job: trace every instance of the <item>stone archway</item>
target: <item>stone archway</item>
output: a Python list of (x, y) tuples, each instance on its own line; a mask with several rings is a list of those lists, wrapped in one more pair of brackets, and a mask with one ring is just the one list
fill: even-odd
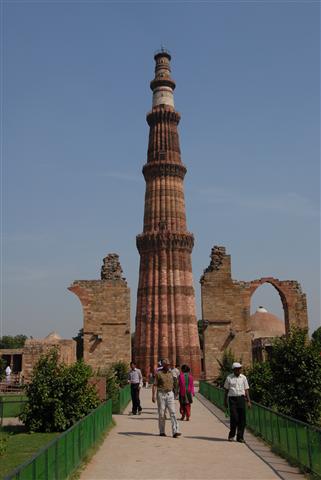
[(265, 277), (251, 281), (239, 281), (232, 279), (231, 270), (231, 259), (223, 246), (214, 246), (211, 253), (211, 261), (209, 266), (205, 269), (200, 281), (201, 289), (202, 315), (204, 338), (203, 352), (205, 368), (204, 374), (208, 378), (213, 378), (219, 374), (219, 364), (225, 349), (231, 349), (237, 358), (242, 358), (242, 362), (245, 366), (252, 364), (252, 345), (253, 335), (250, 324), (250, 311), (251, 297), (259, 286), (268, 283), (276, 289), (280, 296), (284, 311), (285, 329), (287, 334), (292, 326), (303, 328), (308, 328), (308, 321), (306, 295), (302, 291), (300, 284), (294, 280), (286, 280), (282, 281), (273, 277)]
[(247, 287), (244, 292), (244, 300), (249, 317), (251, 298), (258, 287), (266, 283), (269, 284), (275, 288), (279, 295), (283, 306), (284, 313), (285, 329), (287, 335), (291, 326), (297, 326), (301, 328), (308, 328), (308, 322), (306, 296), (302, 291), (299, 282), (291, 280), (280, 281), (279, 279), (272, 277), (264, 277), (259, 279), (247, 282)]

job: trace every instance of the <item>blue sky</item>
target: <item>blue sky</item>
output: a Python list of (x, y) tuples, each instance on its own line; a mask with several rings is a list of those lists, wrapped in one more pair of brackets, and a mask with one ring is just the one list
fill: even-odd
[[(145, 183), (140, 171), (146, 160), (148, 132), (145, 116), (151, 105), (150, 81), (154, 71), (153, 52), (163, 44), (172, 52), (172, 72), (176, 82), (175, 103), (182, 116), (180, 131), (182, 158), (188, 169), (185, 184), (188, 224), (195, 237), (193, 264), (199, 319), (200, 315), (200, 276), (208, 264), (212, 245), (225, 245), (232, 258), (233, 278), (247, 280), (268, 276), (299, 281), (307, 294), (311, 331), (320, 325), (320, 19), (319, 2), (95, 2), (13, 1), (2, 3), (3, 100), (2, 105), (2, 231), (3, 237), (2, 294), (3, 334), (25, 333), (39, 338), (54, 330), (68, 338), (82, 327), (82, 311), (79, 299), (66, 289), (74, 280), (99, 278), (102, 259), (109, 252), (118, 252), (132, 293), (132, 317), (134, 321), (139, 260), (134, 237), (142, 231)], [(278, 315), (282, 315), (281, 300), (273, 287), (262, 286), (253, 297), (252, 310), (261, 304)]]

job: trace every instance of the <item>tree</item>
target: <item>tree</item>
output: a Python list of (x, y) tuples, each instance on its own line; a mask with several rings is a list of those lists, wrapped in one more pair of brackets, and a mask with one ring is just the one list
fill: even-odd
[(106, 399), (111, 399), (115, 405), (118, 401), (119, 395), (119, 390), (125, 386), (128, 382), (128, 373), (129, 369), (127, 364), (121, 361), (112, 364), (109, 368), (105, 369), (99, 369), (96, 376), (102, 376), (106, 378)]
[(135, 358), (135, 332), (131, 333), (131, 346), (132, 358)]
[(321, 356), (321, 327), (318, 327), (312, 334), (312, 345), (319, 353)]
[(5, 375), (5, 371), (7, 364), (7, 362), (0, 357), (0, 381), (2, 381), (4, 379)]
[(203, 350), (204, 348), (204, 324), (203, 320), (198, 320), (197, 323), (198, 333), (200, 345), (200, 349)]
[(263, 362), (261, 363), (257, 362), (245, 372), (249, 382), (251, 399), (268, 407), (273, 407), (274, 401), (272, 394), (273, 382), (273, 376), (269, 362)]
[(120, 387), (121, 388), (123, 388), (128, 382), (128, 375), (129, 369), (128, 365), (124, 362), (120, 361), (112, 364), (112, 368), (115, 373), (116, 380)]
[(26, 335), (18, 334), (20, 335), (12, 336), (4, 336), (0, 337), (0, 349), (10, 349), (21, 348), (24, 346), (25, 342), (28, 337)]
[(321, 417), (321, 357), (313, 345), (313, 343), (308, 341), (307, 331), (302, 329), (292, 328), (288, 336), (276, 339), (274, 343), (270, 363), (272, 375), (272, 383), (271, 394), (275, 405), (278, 411), (295, 418), (313, 424), (319, 424)]
[(77, 336), (73, 337), (73, 341), (74, 339), (76, 342), (76, 356), (77, 360), (79, 360), (83, 358), (83, 328), (81, 328), (78, 332)]
[(215, 384), (220, 387), (223, 387), (227, 376), (232, 373), (232, 364), (237, 361), (242, 361), (240, 360), (236, 360), (234, 355), (230, 348), (229, 350), (224, 350), (222, 359), (221, 361), (217, 359), (218, 362), (220, 366), (220, 370), (219, 375), (215, 380)]
[(64, 431), (77, 421), (85, 416), (98, 405), (99, 401), (95, 387), (87, 383), (92, 374), (92, 368), (80, 361), (70, 366), (58, 362), (58, 350), (54, 348), (48, 353), (40, 358), (33, 371), (31, 382), (26, 389), (28, 401), (20, 417), (29, 431), (40, 432), (49, 432)]

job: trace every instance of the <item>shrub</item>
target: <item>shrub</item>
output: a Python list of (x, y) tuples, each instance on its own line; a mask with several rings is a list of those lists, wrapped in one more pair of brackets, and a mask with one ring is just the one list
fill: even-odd
[(313, 424), (319, 424), (321, 417), (321, 358), (318, 352), (314, 347), (312, 342), (308, 342), (307, 331), (302, 329), (292, 328), (288, 336), (276, 339), (274, 343), (270, 362), (273, 388), (271, 388), (271, 394), (278, 411), (295, 418)]
[(269, 362), (264, 362), (262, 363), (254, 363), (254, 365), (245, 372), (249, 382), (251, 399), (266, 406), (271, 407), (273, 406), (273, 397), (271, 392), (273, 384), (273, 378), (271, 368)]
[(10, 437), (8, 433), (2, 432), (0, 432), (0, 456), (4, 455), (8, 447), (9, 437)]
[(2, 381), (4, 379), (5, 375), (5, 370), (7, 365), (6, 361), (1, 358), (0, 359), (0, 381)]
[(114, 405), (118, 402), (120, 386), (118, 384), (115, 372), (111, 369), (109, 369), (106, 375), (106, 399), (112, 399)]
[(115, 363), (113, 363), (111, 368), (115, 373), (116, 380), (120, 387), (121, 388), (122, 388), (127, 385), (128, 381), (128, 377), (129, 369), (127, 364), (121, 361)]
[(108, 369), (104, 369), (98, 370), (97, 375), (102, 376), (106, 378), (106, 399), (112, 399), (114, 404), (116, 404), (118, 400), (119, 396), (119, 390), (125, 386), (128, 382), (128, 373), (129, 369), (127, 364), (123, 362), (119, 361), (112, 364)]
[(28, 401), (20, 417), (29, 431), (42, 432), (47, 432), (64, 431), (95, 408), (99, 404), (97, 393), (94, 386), (88, 384), (88, 380), (92, 375), (92, 369), (81, 361), (73, 365), (69, 366), (58, 362), (58, 350), (53, 348), (50, 352), (40, 358), (34, 369), (31, 382), (26, 389)]
[(312, 340), (311, 338), (312, 345), (317, 351), (319, 354), (320, 356), (321, 354), (321, 327), (318, 327), (312, 334)]
[(240, 360), (236, 360), (234, 355), (230, 348), (229, 350), (224, 350), (223, 356), (221, 361), (217, 359), (218, 362), (220, 366), (220, 370), (219, 375), (215, 380), (214, 383), (219, 387), (224, 387), (224, 384), (227, 376), (232, 373), (232, 364), (237, 361), (242, 361)]

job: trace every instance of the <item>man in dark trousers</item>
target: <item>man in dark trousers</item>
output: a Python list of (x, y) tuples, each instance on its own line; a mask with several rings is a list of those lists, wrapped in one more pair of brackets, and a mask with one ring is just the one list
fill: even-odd
[(131, 361), (130, 366), (130, 370), (128, 376), (128, 381), (131, 385), (132, 413), (134, 415), (141, 414), (142, 408), (140, 404), (140, 397), (139, 399), (140, 389), (143, 384), (143, 380), (141, 370), (137, 368), (135, 363)]
[(246, 422), (246, 401), (249, 408), (251, 405), (249, 394), (249, 385), (246, 376), (241, 373), (242, 364), (235, 362), (232, 364), (233, 373), (228, 376), (224, 384), (225, 392), (224, 404), (226, 408), (229, 406), (230, 414), (230, 431), (228, 437), (228, 441), (233, 441), (236, 434), (238, 442), (244, 443), (244, 433)]

